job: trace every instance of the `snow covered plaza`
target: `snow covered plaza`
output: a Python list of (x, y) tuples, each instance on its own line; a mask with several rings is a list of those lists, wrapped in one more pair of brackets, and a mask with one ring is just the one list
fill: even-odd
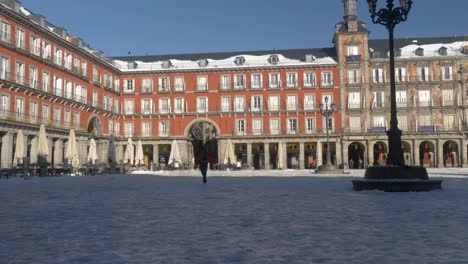
[(0, 263), (251, 263), (468, 263), (468, 233), (465, 227), (468, 220), (468, 211), (465, 204), (468, 193), (468, 169), (428, 169), (431, 179), (443, 178), (443, 189), (439, 191), (412, 193), (354, 192), (350, 180), (362, 177), (364, 170), (351, 170), (349, 174), (337, 177), (315, 175), (306, 170), (208, 172), (208, 184), (202, 184), (199, 171), (164, 172), (158, 175), (114, 175), (66, 177), (35, 177), (29, 180), (14, 178), (0, 180)]

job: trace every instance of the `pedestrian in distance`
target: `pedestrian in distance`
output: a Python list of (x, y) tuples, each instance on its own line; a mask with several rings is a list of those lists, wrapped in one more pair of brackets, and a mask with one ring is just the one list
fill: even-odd
[(203, 177), (203, 183), (207, 183), (207, 177), (206, 179), (207, 174), (208, 164), (208, 160), (206, 154), (203, 154), (201, 157), (200, 161), (199, 159), (199, 170), (200, 170)]

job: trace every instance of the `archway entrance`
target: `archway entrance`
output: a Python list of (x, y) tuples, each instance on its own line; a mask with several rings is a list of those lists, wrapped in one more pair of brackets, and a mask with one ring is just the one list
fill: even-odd
[(402, 147), (404, 158), (404, 164), (409, 166), (412, 165), (413, 165), (412, 155), (411, 146), (408, 142), (404, 141), (402, 141)]
[(192, 140), (193, 150), (193, 154), (195, 158), (195, 163), (198, 164), (203, 155), (206, 155), (211, 167), (218, 162), (218, 142), (216, 136), (218, 132), (215, 126), (211, 123), (207, 121), (198, 121), (191, 126), (189, 132), (189, 136)]
[(93, 137), (97, 137), (102, 135), (103, 133), (102, 124), (100, 120), (96, 115), (89, 120), (87, 132), (92, 135), (90, 136)]
[(364, 167), (364, 156), (365, 148), (363, 144), (358, 142), (354, 142), (349, 145), (348, 150), (348, 154), (349, 158), (348, 163), (350, 169), (363, 169)]
[(374, 156), (373, 165), (384, 165), (386, 164), (387, 154), (387, 148), (386, 144), (380, 141), (376, 143), (375, 142), (373, 149)]
[(435, 165), (435, 151), (434, 144), (429, 141), (425, 141), (420, 144), (419, 148), (420, 152), (420, 158), (419, 156), (421, 166), (430, 167), (436, 166)]
[(458, 145), (457, 143), (451, 140), (448, 141), (443, 144), (443, 150), (444, 166), (447, 167), (454, 167), (459, 166), (459, 162)]

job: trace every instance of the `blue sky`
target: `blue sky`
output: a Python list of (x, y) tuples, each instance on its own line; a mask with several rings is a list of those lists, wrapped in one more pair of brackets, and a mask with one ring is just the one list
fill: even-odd
[[(168, 54), (276, 49), (327, 47), (332, 46), (332, 39), (336, 22), (342, 21), (343, 7), (342, 0), (179, 0), (21, 0), (22, 5), (34, 13), (42, 14), (53, 24), (66, 28), (71, 35), (81, 37), (95, 49), (103, 50), (107, 56), (135, 55), (156, 54)], [(396, 37), (418, 37), (468, 35), (466, 15), (468, 8), (468, 0), (413, 0), (414, 3), (408, 21), (397, 26)], [(358, 0), (358, 14), (360, 20), (366, 22), (371, 32), (371, 38), (387, 38), (385, 27), (371, 23), (365, 0)]]

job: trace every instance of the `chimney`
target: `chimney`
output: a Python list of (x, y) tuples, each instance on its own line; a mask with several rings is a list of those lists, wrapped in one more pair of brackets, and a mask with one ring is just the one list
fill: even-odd
[(45, 21), (46, 21), (45, 17), (41, 15), (37, 15), (39, 24), (41, 27), (45, 27)]
[(17, 1), (13, 0), (13, 10), (17, 13), (19, 14), (20, 12), (20, 2), (16, 0)]

